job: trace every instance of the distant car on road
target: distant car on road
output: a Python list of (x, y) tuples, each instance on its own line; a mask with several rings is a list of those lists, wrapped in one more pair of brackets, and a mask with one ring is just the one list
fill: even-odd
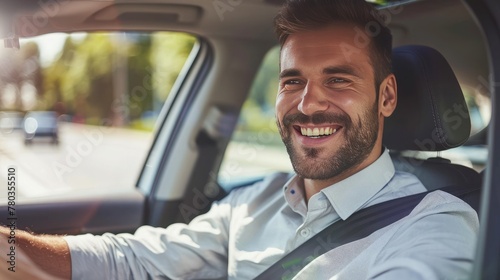
[(58, 122), (57, 113), (52, 111), (33, 111), (27, 113), (24, 118), (23, 127), (25, 138), (25, 144), (31, 144), (34, 138), (43, 137), (48, 137), (52, 138), (52, 143), (57, 145), (59, 141), (58, 132)]

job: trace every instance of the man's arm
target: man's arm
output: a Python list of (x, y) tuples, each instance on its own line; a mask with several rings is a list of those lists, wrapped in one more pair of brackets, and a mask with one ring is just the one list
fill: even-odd
[[(61, 236), (40, 235), (36, 235), (20, 230), (15, 230), (15, 244), (7, 242), (10, 235), (11, 237), (10, 229), (0, 225), (0, 240), (1, 248), (6, 248), (15, 247), (15, 271), (9, 271), (6, 267), (2, 269), (0, 276), (4, 275), (10, 277), (6, 279), (53, 279), (56, 277), (60, 279), (71, 279), (71, 261), (69, 249), (65, 240)], [(8, 265), (9, 257), (6, 252), (1, 252), (1, 259), (7, 259), (1, 262)]]

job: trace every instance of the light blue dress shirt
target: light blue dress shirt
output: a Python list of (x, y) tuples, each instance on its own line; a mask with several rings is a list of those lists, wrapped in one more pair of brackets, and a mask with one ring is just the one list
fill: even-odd
[[(166, 228), (141, 227), (133, 234), (105, 234), (101, 236), (86, 235), (65, 237), (71, 253), (73, 279), (162, 279), (166, 277), (174, 279), (252, 279), (281, 258), (329, 225), (341, 219), (346, 219), (355, 212), (368, 206), (392, 199), (422, 192), (426, 190), (419, 180), (411, 174), (395, 171), (387, 149), (374, 163), (352, 176), (327, 188), (312, 196), (306, 205), (301, 177), (284, 174), (275, 174), (254, 185), (234, 190), (225, 198), (214, 204), (209, 212), (196, 218), (189, 224), (175, 224)], [(427, 195), (409, 216), (362, 239), (339, 247), (319, 257), (298, 273), (296, 279), (465, 279), (470, 270), (478, 229), (477, 213), (463, 201), (444, 192), (438, 191)]]

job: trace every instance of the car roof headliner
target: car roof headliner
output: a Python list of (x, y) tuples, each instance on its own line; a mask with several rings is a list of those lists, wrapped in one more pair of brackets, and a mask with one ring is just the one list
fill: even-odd
[[(208, 37), (229, 37), (245, 39), (270, 41), (274, 39), (272, 20), (280, 7), (261, 0), (251, 0), (239, 1), (239, 4), (232, 6), (226, 1), (198, 0), (150, 0), (146, 1), (134, 0), (100, 1), (62, 1), (48, 12), (35, 1), (22, 1), (24, 4), (10, 5), (9, 9), (14, 12), (9, 12), (10, 16), (17, 15), (15, 31), (20, 38), (57, 31), (66, 32), (86, 30), (146, 30), (150, 31), (163, 30), (184, 31)], [(41, 15), (52, 13), (45, 23), (42, 18), (37, 26), (36, 14)], [(218, 7), (216, 3), (223, 3)]]

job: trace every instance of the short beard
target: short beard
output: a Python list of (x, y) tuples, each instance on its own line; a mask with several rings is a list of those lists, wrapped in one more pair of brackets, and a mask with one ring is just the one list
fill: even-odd
[[(378, 119), (378, 105), (376, 101), (374, 106), (360, 117), (359, 121), (355, 125), (347, 114), (325, 114), (321, 113), (310, 116), (305, 115), (301, 113), (285, 116), (283, 119), (283, 127), (277, 121), (280, 134), (285, 145), (295, 171), (298, 175), (304, 178), (318, 180), (326, 180), (337, 176), (359, 165), (366, 159), (373, 149), (377, 138), (379, 126)], [(306, 156), (301, 157), (297, 147), (293, 146), (291, 135), (293, 128), (292, 124), (304, 124), (306, 123), (321, 124), (336, 123), (340, 124), (345, 137), (345, 143), (339, 147), (338, 151), (328, 159), (320, 159), (322, 149), (312, 148), (303, 148), (303, 152)]]

